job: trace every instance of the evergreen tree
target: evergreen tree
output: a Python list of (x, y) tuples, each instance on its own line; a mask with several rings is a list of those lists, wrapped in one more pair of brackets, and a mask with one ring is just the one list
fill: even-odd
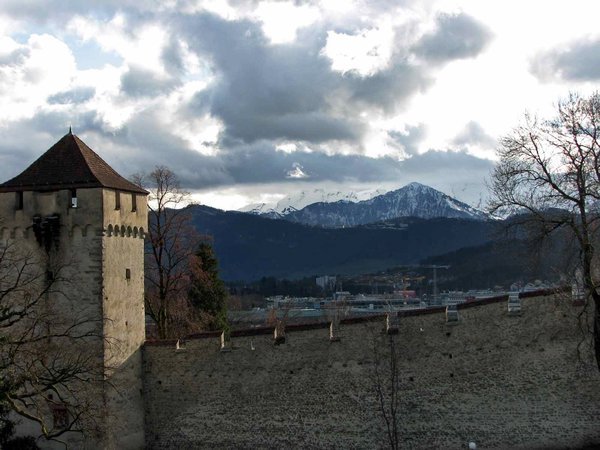
[(195, 259), (191, 275), (191, 286), (188, 293), (188, 297), (192, 305), (203, 315), (207, 316), (208, 328), (212, 330), (222, 329), (227, 330), (226, 300), (228, 295), (227, 290), (223, 282), (219, 277), (218, 270), (218, 262), (210, 243), (203, 241), (199, 245), (195, 253)]
[(10, 408), (4, 403), (0, 402), (0, 448), (6, 450), (39, 450), (39, 448), (34, 437), (30, 436), (20, 436), (16, 437), (14, 436), (15, 430), (15, 423), (9, 418)]

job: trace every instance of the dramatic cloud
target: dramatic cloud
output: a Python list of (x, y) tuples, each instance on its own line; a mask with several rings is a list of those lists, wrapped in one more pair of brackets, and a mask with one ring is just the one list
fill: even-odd
[(449, 60), (475, 57), (483, 50), (490, 41), (492, 36), (490, 30), (472, 17), (463, 13), (461, 14), (440, 14), (436, 19), (436, 27), (434, 31), (424, 36), (420, 42), (415, 48), (415, 52), (426, 59), (435, 62), (444, 62)]
[(494, 151), (498, 144), (497, 140), (485, 132), (482, 126), (478, 123), (474, 121), (470, 121), (460, 133), (453, 139), (452, 143), (461, 148), (468, 148), (477, 147), (483, 150)]
[(561, 79), (567, 81), (596, 81), (600, 80), (600, 39), (594, 40), (584, 40), (573, 42), (562, 48), (552, 50), (541, 53), (534, 58), (531, 63), (531, 72), (540, 79), (544, 81), (555, 79)]
[(391, 139), (398, 145), (405, 155), (412, 156), (418, 154), (419, 145), (425, 136), (426, 134), (426, 128), (424, 124), (420, 124), (416, 126), (408, 126), (404, 132), (395, 131), (391, 131), (388, 133)]
[(91, 87), (80, 87), (69, 90), (57, 93), (49, 96), (47, 100), (49, 104), (78, 104), (83, 103), (91, 99), (95, 94), (95, 88)]
[[(533, 102), (549, 102), (600, 77), (600, 42), (594, 20), (580, 20), (574, 28), (554, 26), (574, 7), (545, 6), (545, 15), (554, 14), (556, 20), (545, 22), (535, 7), (519, 7), (525, 17), (517, 16), (505, 3), (455, 2), (452, 10), (441, 0), (350, 0), (346, 1), (188, 0), (164, 2), (153, 0), (43, 1), (6, 0), (0, 3), (0, 178), (12, 177), (68, 131), (69, 126), (123, 175), (167, 163), (191, 190), (261, 194), (261, 190), (282, 195), (300, 185), (343, 186), (386, 183), (391, 189), (415, 180), (439, 188), (480, 194), (490, 163), (496, 135), (509, 128)], [(541, 50), (558, 42), (572, 42), (551, 52)], [(531, 71), (539, 77), (556, 83), (538, 83)]]
[(131, 68), (121, 76), (121, 90), (127, 95), (134, 97), (150, 97), (165, 94), (173, 90), (179, 83), (173, 79), (157, 76), (154, 72), (137, 68)]
[(441, 151), (431, 150), (403, 161), (402, 170), (405, 175), (404, 179), (408, 178), (436, 188), (471, 204), (482, 207), (487, 197), (486, 187), (483, 181), (488, 178), (494, 166), (492, 161), (474, 156), (463, 152)]
[(47, 34), (30, 36), (25, 44), (20, 44), (9, 38), (4, 38), (0, 50), (0, 119), (11, 120), (32, 116), (42, 107), (49, 96), (69, 88), (70, 78), (75, 72), (76, 64), (70, 49), (61, 41)]
[(388, 68), (367, 76), (350, 73), (346, 75), (332, 70), (330, 60), (320, 52), (326, 33), (319, 28), (301, 33), (301, 38), (294, 44), (274, 46), (269, 44), (259, 27), (247, 21), (227, 21), (212, 15), (203, 15), (185, 19), (180, 28), (187, 34), (190, 47), (210, 60), (215, 75), (214, 82), (195, 100), (201, 112), (208, 110), (225, 123), (227, 137), (250, 142), (261, 139), (282, 139), (306, 141), (316, 143), (333, 140), (354, 141), (357, 145), (367, 126), (366, 119), (361, 119), (360, 112), (375, 110), (391, 113), (408, 98), (426, 87), (428, 79), (425, 73), (399, 59), (392, 62)]

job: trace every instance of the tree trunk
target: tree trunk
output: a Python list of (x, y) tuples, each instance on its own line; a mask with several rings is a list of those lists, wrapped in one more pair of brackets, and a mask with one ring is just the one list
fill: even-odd
[(595, 357), (598, 368), (600, 371), (600, 294), (597, 293), (595, 289), (592, 292), (592, 297), (594, 301), (594, 311), (593, 315), (594, 319), (593, 336)]
[(157, 321), (159, 337), (161, 339), (166, 339), (168, 336), (167, 323), (168, 317), (167, 312), (165, 307), (161, 307), (159, 310), (158, 315), (158, 321)]

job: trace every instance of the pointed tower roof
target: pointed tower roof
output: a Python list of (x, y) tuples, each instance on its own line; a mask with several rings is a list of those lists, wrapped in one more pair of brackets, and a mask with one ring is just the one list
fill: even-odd
[(70, 131), (19, 175), (0, 185), (0, 192), (27, 191), (44, 191), (64, 189), (89, 188), (103, 187), (144, 194), (149, 193), (122, 177), (80, 139)]

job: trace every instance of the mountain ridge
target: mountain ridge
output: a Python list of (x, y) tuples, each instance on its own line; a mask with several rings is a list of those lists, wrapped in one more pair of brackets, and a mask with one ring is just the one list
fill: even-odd
[(345, 192), (338, 191), (332, 192), (319, 188), (309, 191), (302, 191), (288, 195), (280, 200), (276, 203), (258, 203), (247, 205), (237, 211), (250, 213), (270, 218), (281, 218), (290, 213), (300, 210), (309, 205), (315, 203), (333, 203), (339, 201), (357, 202), (369, 199), (383, 194), (389, 191), (382, 189), (373, 189)]
[(357, 202), (340, 201), (329, 203), (322, 202), (314, 203), (296, 211), (292, 211), (282, 216), (285, 220), (317, 226), (333, 228), (348, 227), (383, 221), (399, 217), (417, 217), (425, 219), (430, 219), (438, 217), (471, 219), (476, 220), (485, 220), (489, 218), (487, 214), (433, 188), (419, 183), (413, 182), (399, 189), (382, 194), (369, 199)]
[(193, 224), (199, 233), (213, 237), (213, 244), (220, 263), (223, 280), (253, 280), (266, 276), (297, 278), (325, 273), (342, 274), (361, 273), (385, 269), (395, 265), (415, 263), (428, 257), (457, 250), (464, 247), (482, 244), (490, 240), (497, 224), (491, 221), (439, 218), (434, 219), (398, 218), (379, 223), (347, 228), (326, 228), (307, 225), (279, 219), (270, 219), (242, 212), (226, 211), (199, 205), (190, 207)]

